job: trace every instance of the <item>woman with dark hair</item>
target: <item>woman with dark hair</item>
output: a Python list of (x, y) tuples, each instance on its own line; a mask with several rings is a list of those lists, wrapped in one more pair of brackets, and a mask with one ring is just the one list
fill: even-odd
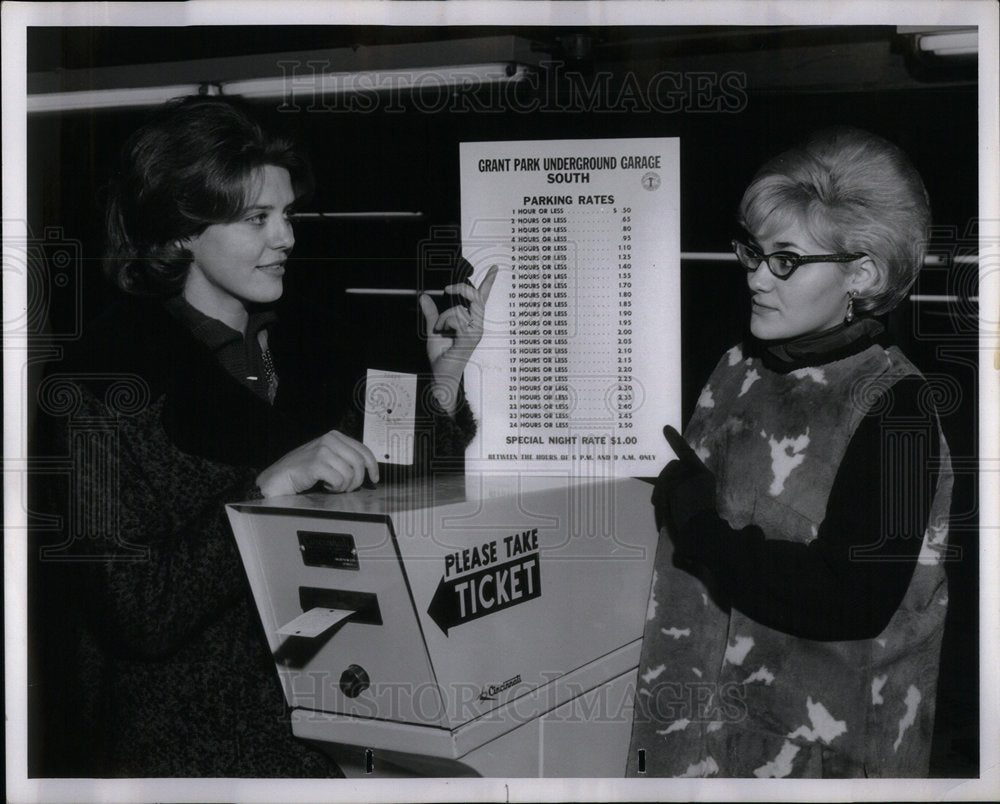
[(201, 96), (177, 99), (157, 109), (124, 146), (111, 185), (110, 201), (106, 211), (107, 252), (105, 270), (119, 287), (129, 293), (171, 296), (183, 290), (192, 258), (183, 242), (200, 234), (213, 223), (236, 221), (247, 209), (248, 202), (261, 188), (259, 170), (265, 166), (285, 171), (295, 198), (303, 198), (312, 191), (312, 176), (308, 164), (287, 139), (271, 136), (232, 102)]
[[(317, 319), (274, 312), (294, 238), (289, 213), (311, 184), (309, 168), (288, 141), (269, 136), (240, 106), (220, 98), (183, 98), (158, 109), (127, 143), (113, 183), (107, 217), (107, 273), (127, 294), (90, 326), (80, 346), (40, 385), (39, 402), (61, 451), (72, 459), (72, 479), (55, 510), (66, 519), (61, 543), (45, 545), (41, 554), (44, 605), (35, 625), (48, 632), (46, 703), (53, 718), (43, 736), (49, 775), (110, 776), (327, 776), (339, 771), (325, 756), (292, 737), (278, 679), (224, 511), (227, 502), (321, 489), (343, 493), (380, 478), (378, 462), (361, 438), (355, 391), (365, 370), (347, 332), (332, 342), (316, 343)], [(432, 456), (459, 456), (476, 428), (460, 390), (461, 372), (482, 334), (482, 317), (492, 275), (478, 289), (466, 283), (445, 288), (469, 301), (438, 316), (433, 302), (424, 297), (430, 367), (422, 376), (415, 463), (424, 469)]]
[(879, 137), (854, 129), (827, 130), (764, 164), (744, 194), (739, 215), (747, 237), (732, 244), (751, 291), (750, 340), (726, 352), (702, 392), (683, 438), (669, 427), (664, 432), (678, 458), (667, 465), (656, 482), (653, 501), (660, 538), (639, 673), (628, 773), (673, 776), (832, 777), (927, 775), (947, 589), (944, 571), (952, 477), (949, 459), (929, 383), (889, 339), (874, 316), (890, 311), (905, 298), (923, 263), (930, 215), (924, 185), (902, 151)]

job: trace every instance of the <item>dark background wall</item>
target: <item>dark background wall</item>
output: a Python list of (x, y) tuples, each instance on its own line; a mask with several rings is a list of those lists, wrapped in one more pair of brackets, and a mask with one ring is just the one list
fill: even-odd
[[(306, 295), (354, 325), (358, 345), (376, 362), (406, 363), (420, 348), (415, 300), (344, 296), (345, 287), (441, 287), (451, 277), (422, 271), (421, 249), (455, 231), (460, 217), (458, 146), (463, 141), (617, 137), (679, 137), (681, 145), (681, 245), (685, 252), (725, 252), (735, 231), (734, 210), (747, 181), (763, 161), (818, 127), (843, 124), (865, 128), (900, 144), (913, 160), (930, 193), (935, 222), (931, 250), (943, 263), (926, 269), (914, 293), (956, 296), (955, 302), (906, 302), (885, 322), (903, 349), (927, 375), (951, 378), (941, 402), (943, 426), (958, 469), (950, 539), (962, 556), (948, 567), (952, 589), (943, 655), (933, 771), (940, 775), (978, 775), (977, 348), (977, 267), (952, 261), (953, 256), (976, 254), (978, 117), (974, 62), (961, 65), (915, 61), (893, 28), (811, 29), (412, 29), (314, 28), (280, 31), (257, 29), (32, 29), (28, 37), (29, 74), (377, 42), (408, 42), (434, 49), (434, 41), (504, 35), (530, 42), (545, 67), (504, 101), (481, 91), (445, 97), (437, 90), (382, 98), (367, 112), (345, 108), (280, 111), (280, 100), (254, 104), (272, 125), (292, 131), (310, 152), (319, 184), (309, 209), (320, 211), (412, 210), (424, 213), (419, 221), (303, 222), (296, 229), (297, 244), (286, 280), (287, 292)], [(102, 189), (122, 142), (144, 117), (142, 108), (31, 115), (28, 124), (29, 225), (45, 257), (28, 276), (35, 352), (76, 333), (113, 297), (100, 276)], [(685, 261), (682, 265), (683, 398), (686, 418), (718, 356), (745, 333), (748, 317), (743, 277), (731, 262)], [(671, 108), (643, 108), (652, 81), (666, 72), (679, 77)], [(67, 272), (54, 256), (66, 247), (72, 259)], [(261, 55), (261, 69), (275, 71), (273, 60)]]

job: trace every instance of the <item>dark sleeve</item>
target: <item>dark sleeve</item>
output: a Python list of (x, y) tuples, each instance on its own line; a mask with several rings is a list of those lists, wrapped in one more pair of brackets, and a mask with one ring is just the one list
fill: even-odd
[(476, 433), (477, 425), (464, 393), (464, 383), (460, 383), (458, 392), (459, 398), (455, 411), (451, 414), (446, 413), (434, 398), (431, 392), (433, 377), (429, 372), (422, 376), (417, 387), (421, 402), (418, 408), (418, 422), (423, 422), (423, 430), (433, 447), (432, 455), (438, 459), (462, 458), (466, 448)]
[[(255, 470), (220, 466), (217, 484), (212, 489), (185, 482), (167, 456), (144, 460), (143, 444), (130, 440), (115, 444), (103, 439), (76, 440), (66, 433), (77, 496), (56, 495), (62, 514), (71, 513), (74, 531), (65, 534), (64, 551), (55, 551), (53, 560), (63, 562), (74, 600), (89, 628), (108, 652), (147, 660), (170, 656), (246, 594), (246, 580), (225, 511), (226, 503), (250, 498), (256, 493)], [(78, 416), (108, 419), (107, 409), (93, 396), (84, 390)], [(174, 505), (165, 494), (164, 483), (183, 490), (183, 501)]]
[(903, 599), (919, 555), (934, 492), (940, 447), (937, 421), (921, 411), (917, 400), (923, 380), (906, 378), (891, 388), (885, 405), (879, 403), (855, 431), (838, 470), (816, 538), (808, 544), (773, 538), (754, 525), (735, 531), (713, 511), (704, 511), (689, 522), (683, 557), (708, 567), (728, 596), (729, 604), (763, 625), (800, 637), (818, 640), (871, 639), (883, 631)]
[[(414, 465), (406, 468), (382, 464), (383, 474), (398, 479), (462, 466), (465, 449), (476, 433), (476, 423), (463, 393), (452, 416), (439, 407), (430, 394), (432, 375), (425, 349), (402, 349), (398, 357), (388, 361), (383, 354), (372, 362), (365, 345), (356, 343), (356, 333), (351, 330), (351, 316), (332, 317), (319, 311), (313, 303), (296, 295), (287, 294), (282, 300), (281, 318), (282, 330), (273, 342), (278, 361), (279, 389), (275, 404), (284, 412), (308, 425), (312, 439), (333, 428), (359, 441), (363, 438), (366, 371), (373, 368), (416, 374), (418, 378), (416, 406)], [(336, 350), (315, 348), (316, 341), (343, 346)]]
[[(430, 391), (432, 379), (429, 374), (421, 374), (418, 379), (417, 392), (418, 399), (416, 410), (414, 432), (414, 458), (412, 467), (405, 467), (380, 463), (380, 473), (384, 478), (399, 482), (413, 477), (436, 473), (460, 471), (464, 468), (464, 457), (465, 449), (476, 433), (477, 427), (473, 414), (463, 393), (454, 414), (449, 415), (438, 405)], [(338, 429), (354, 438), (361, 440), (363, 433), (363, 411), (353, 406), (345, 414)]]

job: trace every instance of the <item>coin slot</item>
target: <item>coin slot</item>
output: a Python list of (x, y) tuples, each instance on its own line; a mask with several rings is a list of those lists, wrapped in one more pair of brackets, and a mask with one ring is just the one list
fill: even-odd
[(323, 567), (352, 570), (360, 570), (356, 543), (353, 535), (345, 533), (334, 533), (307, 531), (297, 531), (299, 546), (303, 561), (306, 566)]

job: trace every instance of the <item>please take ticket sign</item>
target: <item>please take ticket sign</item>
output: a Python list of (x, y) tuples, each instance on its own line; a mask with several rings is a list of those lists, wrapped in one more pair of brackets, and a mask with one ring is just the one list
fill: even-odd
[(460, 149), (463, 254), (475, 269), (473, 280), (477, 284), (492, 264), (501, 268), (487, 304), (484, 337), (466, 368), (465, 391), (479, 423), (479, 432), (465, 455), (469, 470), (587, 476), (654, 476), (673, 455), (661, 434), (665, 423), (680, 427), (680, 320), (679, 141), (674, 138), (615, 139), (461, 143)]

